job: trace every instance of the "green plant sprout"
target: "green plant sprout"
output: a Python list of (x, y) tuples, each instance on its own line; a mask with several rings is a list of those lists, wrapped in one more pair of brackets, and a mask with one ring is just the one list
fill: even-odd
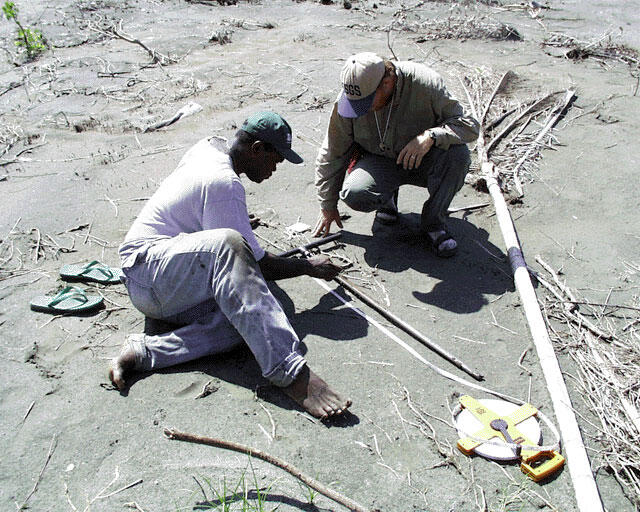
[(318, 492), (309, 486), (305, 483), (297, 482), (302, 491), (305, 495), (306, 501), (307, 499), (308, 504), (313, 505)]
[(40, 53), (46, 49), (46, 40), (40, 31), (36, 29), (24, 28), (18, 19), (18, 8), (16, 7), (14, 2), (5, 1), (2, 10), (6, 19), (10, 21), (13, 20), (17, 26), (17, 36), (15, 40), (15, 45), (18, 47), (24, 47), (27, 53), (28, 59), (33, 59)]
[[(176, 508), (176, 511), (189, 510), (196, 510), (218, 512), (267, 512), (268, 501), (273, 483), (265, 487), (261, 487), (250, 457), (248, 467), (244, 469), (235, 486), (229, 486), (226, 477), (222, 481), (220, 490), (208, 477), (200, 476), (206, 485), (206, 489), (200, 483), (198, 479), (194, 477), (205, 500), (197, 503), (195, 507), (189, 506), (185, 508)], [(275, 511), (280, 505), (276, 505), (270, 512)], [(249, 467), (252, 475), (246, 474)], [(209, 492), (213, 494), (213, 498), (208, 497)], [(249, 488), (253, 480), (253, 489)], [(192, 500), (197, 491), (188, 500)]]

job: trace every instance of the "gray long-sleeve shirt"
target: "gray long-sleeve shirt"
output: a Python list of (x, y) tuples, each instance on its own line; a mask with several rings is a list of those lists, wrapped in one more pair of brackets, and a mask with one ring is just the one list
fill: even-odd
[[(437, 147), (447, 150), (450, 145), (472, 142), (477, 138), (479, 129), (478, 122), (472, 117), (465, 115), (461, 104), (449, 94), (440, 75), (422, 64), (410, 62), (396, 62), (397, 83), (392, 107), (388, 106), (377, 112), (378, 125), (373, 111), (358, 118), (344, 118), (337, 113), (337, 101), (334, 105), (324, 142), (317, 156), (315, 180), (318, 200), (322, 209), (333, 210), (337, 208), (338, 198), (352, 146), (355, 142), (368, 152), (394, 159), (411, 139), (428, 130), (435, 136)], [(385, 129), (390, 107), (392, 109), (386, 134)], [(384, 138), (385, 151), (380, 148), (381, 134)]]

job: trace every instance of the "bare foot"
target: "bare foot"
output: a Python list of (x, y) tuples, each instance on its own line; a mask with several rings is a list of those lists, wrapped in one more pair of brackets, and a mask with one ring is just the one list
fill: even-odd
[(283, 388), (284, 393), (294, 400), (308, 412), (317, 418), (324, 419), (330, 416), (342, 414), (352, 403), (350, 399), (345, 399), (336, 392), (331, 389), (324, 380), (323, 380), (305, 365), (292, 384)]
[(131, 348), (125, 348), (118, 357), (114, 358), (111, 362), (109, 370), (109, 377), (111, 381), (119, 390), (123, 390), (126, 385), (125, 376), (134, 368), (135, 362), (135, 354)]

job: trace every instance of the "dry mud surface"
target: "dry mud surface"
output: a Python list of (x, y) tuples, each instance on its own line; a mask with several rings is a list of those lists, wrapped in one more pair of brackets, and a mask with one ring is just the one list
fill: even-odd
[[(143, 330), (143, 317), (131, 307), (123, 287), (94, 287), (107, 298), (105, 310), (82, 317), (53, 317), (28, 310), (31, 298), (60, 289), (59, 266), (96, 259), (117, 266), (117, 247), (140, 208), (190, 145), (211, 133), (230, 137), (248, 114), (267, 107), (283, 114), (294, 128), (294, 147), (306, 158), (303, 166), (284, 164), (269, 181), (259, 186), (246, 182), (249, 208), (269, 224), (256, 230), (264, 239), (289, 248), (284, 228), (298, 221), (313, 225), (317, 214), (312, 165), (326, 126), (344, 57), (363, 50), (426, 63), (442, 73), (457, 96), (466, 103), (459, 76), (479, 70), (515, 71), (532, 96), (543, 90), (576, 89), (577, 100), (554, 131), (555, 145), (543, 151), (535, 173), (527, 176), (523, 201), (510, 207), (529, 266), (541, 271), (533, 256), (540, 255), (581, 297), (595, 303), (638, 304), (640, 237), (640, 213), (637, 182), (639, 109), (637, 70), (617, 60), (559, 58), (561, 51), (539, 45), (554, 30), (585, 41), (612, 31), (619, 42), (638, 47), (638, 2), (554, 1), (534, 18), (529, 10), (476, 3), (416, 2), (353, 2), (353, 7), (284, 0), (229, 4), (176, 0), (16, 1), (23, 24), (41, 29), (54, 48), (26, 64), (12, 46), (13, 28), (5, 19), (0, 25), (3, 60), (0, 64), (0, 133), (4, 154), (0, 155), (0, 234), (2, 238), (0, 300), (0, 509), (10, 511), (22, 505), (32, 510), (159, 511), (216, 509), (216, 491), (229, 497), (243, 478), (251, 498), (259, 488), (266, 497), (264, 510), (343, 510), (327, 498), (311, 494), (283, 471), (238, 453), (166, 440), (163, 427), (236, 441), (272, 453), (366, 506), (387, 511), (578, 510), (568, 470), (542, 485), (532, 483), (513, 465), (500, 466), (455, 451), (456, 433), (444, 423), (459, 394), (480, 395), (437, 375), (306, 277), (281, 283), (276, 291), (306, 348), (311, 367), (354, 401), (348, 417), (326, 425), (309, 420), (294, 404), (266, 385), (249, 353), (241, 352), (139, 377), (124, 396), (110, 387), (105, 370), (127, 333)], [(453, 214), (451, 224), (461, 249), (452, 260), (438, 260), (407, 236), (415, 226), (424, 191), (412, 188), (401, 191), (402, 230), (372, 228), (372, 215), (347, 212), (343, 251), (374, 277), (388, 296), (389, 309), (485, 375), (487, 387), (526, 399), (554, 418), (552, 406), (511, 273), (493, 206)], [(577, 374), (571, 343), (556, 347), (607, 511), (637, 510), (632, 494), (607, 471), (610, 455)], [(474, 17), (515, 27), (523, 40), (431, 39), (420, 33), (384, 29), (404, 15), (413, 21)], [(158, 131), (143, 129), (169, 117), (191, 100), (204, 110)], [(453, 373), (465, 375), (393, 327), (389, 328), (427, 359)], [(466, 184), (452, 206), (491, 202), (488, 195)], [(121, 20), (121, 30), (157, 52), (155, 65), (146, 49), (107, 32)], [(632, 341), (638, 311), (627, 310)], [(196, 400), (207, 383), (213, 392)], [(542, 304), (547, 291), (537, 287)]]

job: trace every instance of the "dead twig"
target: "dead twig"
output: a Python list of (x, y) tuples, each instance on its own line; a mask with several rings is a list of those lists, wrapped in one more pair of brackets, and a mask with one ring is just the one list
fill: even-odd
[(156, 63), (162, 66), (177, 63), (178, 59), (165, 55), (149, 47), (138, 39), (122, 31), (122, 25), (123, 21), (122, 19), (118, 21), (117, 26), (111, 25), (105, 28), (100, 28), (93, 24), (89, 24), (89, 28), (94, 31), (107, 35), (111, 35), (123, 40), (137, 45), (144, 49), (150, 56), (154, 64)]
[[(605, 333), (573, 308), (569, 306), (570, 302), (565, 301), (561, 294), (560, 294), (543, 278), (538, 274), (533, 274), (537, 281), (554, 295), (564, 306), (566, 315), (578, 325), (582, 325), (588, 329), (594, 334), (600, 338), (606, 340), (612, 340), (612, 335)], [(573, 294), (563, 285), (560, 282), (557, 275), (549, 265), (545, 263), (539, 255), (534, 259), (546, 270), (551, 274), (554, 280), (559, 287), (564, 288), (564, 292), (571, 298), (574, 298)]]
[(46, 458), (41, 470), (32, 489), (23, 502), (21, 506), (17, 507), (18, 511), (25, 509), (29, 500), (37, 490), (39, 484), (41, 480), (43, 475), (57, 445), (57, 436), (55, 433), (52, 438)]
[[(604, 466), (617, 480), (636, 507), (640, 504), (640, 473), (637, 469), (640, 465), (640, 413), (636, 404), (640, 403), (640, 388), (637, 384), (640, 373), (640, 346), (637, 335), (634, 340), (635, 329), (627, 328), (640, 318), (631, 321), (627, 315), (613, 316), (606, 313), (606, 307), (614, 307), (609, 303), (610, 293), (603, 305), (578, 299), (573, 291), (561, 281), (551, 267), (540, 259), (538, 263), (551, 274), (553, 283), (544, 281), (544, 286), (553, 294), (545, 305), (545, 318), (554, 337), (554, 343), (565, 350), (576, 364), (577, 372), (574, 378), (588, 409), (597, 419), (581, 416), (582, 421), (592, 428), (594, 441), (604, 446), (604, 450), (594, 450), (594, 457), (601, 457)], [(593, 314), (598, 324), (587, 324), (577, 317), (576, 302), (594, 306), (602, 305), (602, 309), (593, 308)], [(601, 332), (600, 325), (606, 322), (606, 330), (611, 333), (611, 343), (605, 343), (593, 333), (594, 327)], [(626, 307), (631, 311), (637, 311), (637, 303)], [(561, 326), (551, 327), (552, 320), (557, 320)]]
[(471, 211), (484, 208), (490, 205), (490, 203), (486, 202), (482, 203), (465, 206), (457, 207), (450, 208), (447, 210), (449, 214), (461, 211)]
[(517, 162), (512, 171), (514, 181), (520, 197), (524, 194), (521, 187), (518, 174), (523, 164), (530, 156), (533, 151), (537, 149), (539, 143), (555, 125), (566, 110), (576, 98), (575, 91), (567, 91), (563, 100), (554, 110), (553, 115), (547, 122), (543, 128), (538, 134), (534, 140), (533, 143), (521, 158)]
[(36, 402), (35, 403), (35, 399), (30, 405), (27, 410), (22, 419), (20, 423), (23, 424), (28, 416), (31, 412)]
[(258, 402), (261, 408), (264, 410), (268, 417), (270, 421), (271, 425), (271, 439), (274, 440), (276, 439), (276, 425), (270, 412), (269, 411), (262, 403)]
[(522, 353), (518, 360), (517, 364), (527, 375), (532, 376), (532, 372), (528, 369), (522, 365), (522, 363), (527, 353), (531, 347), (527, 347)]
[(234, 451), (258, 458), (284, 470), (318, 492), (338, 503), (355, 512), (370, 512), (370, 509), (366, 508), (347, 497), (325, 486), (316, 480), (306, 475), (299, 470), (282, 459), (253, 448), (237, 443), (216, 438), (210, 438), (182, 432), (172, 429), (164, 429), (164, 435), (169, 439), (207, 445)]
[(213, 380), (209, 380), (203, 387), (202, 391), (196, 396), (195, 395), (194, 399), (201, 399), (206, 397), (217, 391), (219, 387), (215, 385)]

